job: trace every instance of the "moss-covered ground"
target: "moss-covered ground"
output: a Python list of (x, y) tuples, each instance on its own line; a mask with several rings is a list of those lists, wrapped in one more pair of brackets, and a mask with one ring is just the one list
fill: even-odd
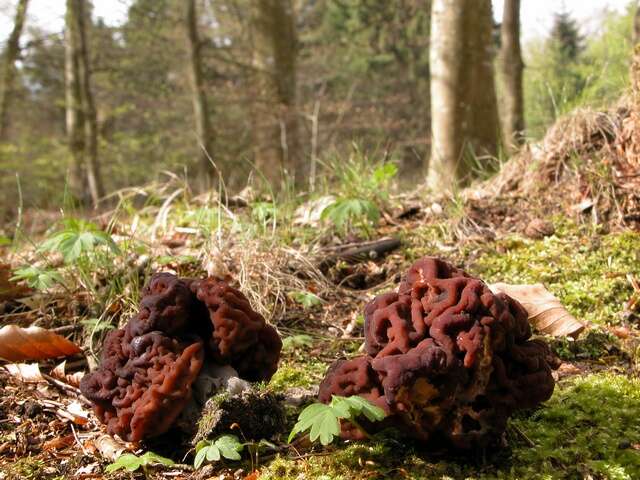
[[(640, 233), (626, 230), (604, 230), (578, 218), (552, 217), (555, 233), (542, 239), (530, 239), (515, 227), (491, 236), (462, 236), (452, 225), (455, 212), (447, 212), (439, 219), (421, 217), (382, 226), (370, 236), (392, 235), (401, 238), (402, 247), (387, 256), (335, 269), (341, 275), (362, 277), (366, 289), (353, 290), (324, 279), (286, 252), (303, 251), (313, 242), (335, 243), (347, 240), (289, 225), (273, 233), (267, 221), (259, 232), (250, 209), (246, 225), (254, 224), (254, 231), (238, 222), (222, 225), (237, 236), (237, 250), (226, 250), (227, 258), (215, 267), (238, 279), (241, 287), (279, 329), (286, 342), (279, 368), (267, 388), (283, 394), (293, 389), (310, 391), (319, 384), (332, 360), (358, 355), (362, 342), (362, 307), (372, 296), (395, 287), (402, 272), (416, 259), (427, 254), (443, 257), (488, 282), (544, 283), (574, 316), (591, 324), (578, 340), (549, 339), (564, 362), (553, 398), (534, 411), (522, 412), (510, 420), (502, 448), (459, 455), (426, 451), (418, 444), (386, 431), (368, 442), (337, 442), (330, 446), (286, 448), (286, 433), (268, 440), (281, 447), (277, 456), (267, 453), (252, 462), (218, 464), (206, 473), (178, 466), (171, 473), (158, 469), (148, 472), (149, 478), (242, 478), (254, 468), (261, 479), (503, 479), (557, 479), (631, 480), (640, 478), (640, 343), (637, 280), (640, 276)], [(88, 273), (107, 272), (102, 285), (89, 293), (92, 302), (73, 313), (56, 306), (55, 326), (76, 322), (83, 327), (76, 338), (89, 350), (100, 351), (101, 323), (85, 323), (98, 316), (111, 325), (127, 319), (136, 308), (138, 275), (119, 276), (117, 265), (110, 260), (86, 265)], [(56, 463), (40, 442), (23, 448), (21, 455), (9, 454), (0, 466), (5, 478), (68, 478), (82, 466), (95, 465), (92, 471), (99, 476), (108, 462), (74, 444), (68, 464)], [(217, 257), (207, 239), (163, 251), (145, 250), (143, 243), (128, 242), (136, 247), (124, 252), (139, 260), (141, 253), (152, 257), (144, 267), (149, 271), (170, 268), (182, 275), (201, 275)], [(68, 288), (73, 285), (77, 293), (86, 291), (90, 275), (78, 275), (82, 263), (59, 267)], [(1, 422), (0, 428), (8, 452), (15, 452), (31, 433)], [(173, 210), (165, 230), (188, 224), (188, 204)], [(175, 461), (191, 463), (193, 452), (186, 448), (175, 454)], [(38, 424), (45, 430), (32, 438), (50, 438), (56, 435), (45, 431), (52, 418), (48, 417)], [(25, 324), (39, 313), (22, 310), (13, 315), (16, 322), (24, 316)], [(0, 401), (7, 412), (17, 406), (8, 393)], [(302, 407), (287, 407), (290, 428)], [(209, 239), (219, 225), (211, 225), (207, 231), (198, 231), (198, 238)], [(24, 388), (8, 378), (3, 388), (21, 392)], [(95, 421), (79, 433), (97, 435), (99, 426)], [(60, 430), (74, 443), (74, 433), (63, 425)], [(153, 226), (150, 215), (139, 220)], [(131, 478), (130, 474), (114, 474), (113, 478)], [(109, 275), (118, 280), (110, 288)], [(240, 467), (246, 473), (235, 475)]]
[[(429, 224), (407, 232), (400, 231), (406, 246), (397, 262), (403, 266), (423, 255), (438, 255), (447, 257), (488, 282), (501, 281), (509, 283), (544, 283), (562, 302), (573, 315), (590, 323), (591, 327), (576, 341), (561, 339), (552, 342), (557, 352), (565, 362), (560, 379), (552, 398), (537, 410), (521, 413), (511, 420), (506, 436), (504, 450), (478, 452), (462, 457), (425, 452), (416, 444), (384, 435), (369, 442), (341, 443), (293, 458), (282, 454), (260, 468), (261, 479), (294, 479), (311, 478), (327, 480), (393, 478), (426, 479), (590, 479), (630, 480), (640, 478), (640, 381), (637, 377), (638, 351), (633, 335), (621, 340), (611, 332), (614, 326), (636, 324), (638, 317), (626, 307), (636, 293), (629, 278), (640, 275), (640, 234), (628, 231), (609, 233), (562, 218), (555, 218), (555, 234), (535, 241), (515, 232), (490, 241), (469, 242), (451, 252), (446, 245), (446, 229)], [(318, 360), (315, 351), (335, 351), (336, 355), (351, 356), (357, 347), (357, 341), (349, 348), (338, 348), (328, 340), (320, 340), (287, 351), (281, 368), (272, 381), (273, 388), (308, 387), (320, 379), (327, 363)]]

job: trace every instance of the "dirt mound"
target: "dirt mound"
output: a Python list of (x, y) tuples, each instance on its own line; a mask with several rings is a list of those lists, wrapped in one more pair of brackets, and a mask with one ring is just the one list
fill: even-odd
[[(516, 219), (524, 220), (536, 216), (563, 213), (573, 216), (588, 216), (595, 222), (614, 227), (629, 227), (640, 230), (640, 78), (633, 85), (632, 92), (607, 111), (579, 109), (558, 120), (540, 143), (529, 145), (504, 165), (500, 172), (491, 179), (463, 192), (472, 210), (478, 210), (485, 223), (520, 223)], [(640, 73), (640, 55), (636, 56), (635, 71)], [(495, 217), (489, 222), (486, 217)]]

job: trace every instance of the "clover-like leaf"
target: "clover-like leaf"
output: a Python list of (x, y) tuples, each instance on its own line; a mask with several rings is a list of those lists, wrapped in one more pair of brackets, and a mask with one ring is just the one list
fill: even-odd
[(148, 466), (156, 464), (160, 464), (169, 466), (174, 464), (173, 460), (159, 455), (153, 452), (147, 452), (141, 456), (133, 454), (127, 453), (121, 455), (112, 463), (105, 468), (105, 472), (109, 473), (123, 469), (133, 473), (141, 467), (145, 468)]
[(230, 460), (241, 460), (240, 452), (244, 449), (244, 444), (240, 443), (237, 437), (233, 435), (223, 435), (214, 441), (210, 440), (200, 440), (196, 446), (196, 455), (194, 459), (194, 466), (197, 470), (203, 464), (205, 460), (209, 462), (215, 462), (223, 458)]
[(214, 445), (219, 449), (223, 457), (232, 460), (241, 460), (240, 452), (244, 449), (244, 445), (240, 443), (237, 437), (233, 435), (223, 435), (216, 440)]
[(117, 460), (109, 465), (105, 468), (105, 472), (110, 473), (119, 470), (124, 469), (131, 472), (135, 471), (142, 466), (142, 459), (134, 454), (127, 453), (119, 456)]

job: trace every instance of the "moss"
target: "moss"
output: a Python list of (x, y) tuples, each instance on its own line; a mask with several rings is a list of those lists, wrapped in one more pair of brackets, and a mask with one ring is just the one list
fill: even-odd
[(6, 470), (3, 471), (7, 480), (33, 480), (45, 478), (52, 478), (53, 475), (47, 475), (45, 472), (45, 464), (42, 460), (29, 457), (21, 458), (10, 464), (5, 466)]
[(558, 473), (562, 472), (561, 477), (623, 479), (640, 478), (640, 452), (632, 447), (640, 441), (640, 380), (607, 373), (601, 373), (573, 380), (556, 393), (545, 408), (540, 409), (527, 419), (515, 419), (514, 423), (536, 444), (535, 448), (520, 446), (514, 449), (514, 456), (521, 465), (516, 469), (523, 474), (527, 473), (532, 478), (558, 478)]
[[(293, 479), (302, 478), (336, 480), (345, 479), (381, 479), (385, 478), (486, 480), (493, 479), (555, 479), (596, 478), (605, 480), (628, 480), (640, 478), (640, 452), (633, 447), (640, 443), (640, 380), (607, 373), (598, 373), (563, 382), (546, 405), (532, 413), (522, 413), (511, 421), (508, 437), (509, 448), (494, 452), (478, 452), (446, 457), (430, 455), (411, 441), (398, 442), (388, 437), (367, 443), (356, 442), (328, 447), (323, 454), (296, 460), (279, 457), (261, 469), (261, 479)], [(532, 448), (525, 437), (536, 445)]]
[(620, 322), (620, 315), (633, 292), (632, 286), (625, 276), (640, 274), (640, 264), (638, 256), (640, 249), (640, 235), (632, 232), (613, 234), (602, 236), (565, 222), (557, 224), (557, 234), (541, 240), (531, 240), (516, 235), (488, 244), (470, 266), (471, 272), (489, 282), (501, 281), (509, 283), (544, 283), (576, 317), (599, 324)]
[(322, 379), (327, 368), (327, 364), (323, 362), (311, 359), (303, 362), (299, 360), (295, 361), (289, 358), (284, 358), (280, 364), (278, 370), (271, 380), (269, 386), (275, 391), (284, 391), (290, 388), (297, 387), (308, 388), (319, 383)]

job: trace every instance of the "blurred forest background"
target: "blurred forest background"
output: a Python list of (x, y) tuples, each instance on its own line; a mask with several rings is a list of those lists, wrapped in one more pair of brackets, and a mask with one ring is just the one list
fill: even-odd
[[(640, 29), (635, 0), (623, 11), (604, 11), (587, 30), (559, 1), (548, 35), (521, 39), (520, 0), (410, 0), (136, 0), (121, 2), (128, 14), (120, 25), (107, 24), (95, 14), (91, 0), (66, 0), (65, 28), (53, 33), (28, 21), (33, 12), (29, 0), (2, 0), (0, 10), (11, 27), (2, 36), (0, 119), (0, 220), (13, 219), (19, 207), (54, 208), (70, 198), (86, 206), (102, 202), (117, 190), (158, 180), (168, 172), (188, 179), (194, 193), (219, 184), (221, 177), (232, 192), (252, 182), (291, 192), (310, 192), (333, 172), (335, 165), (355, 155), (397, 164), (400, 179), (411, 187), (429, 178), (433, 187), (449, 188), (490, 171), (525, 139), (539, 139), (557, 117), (580, 105), (602, 105), (620, 96), (628, 84), (634, 29)], [(492, 14), (500, 2), (502, 19)]]

